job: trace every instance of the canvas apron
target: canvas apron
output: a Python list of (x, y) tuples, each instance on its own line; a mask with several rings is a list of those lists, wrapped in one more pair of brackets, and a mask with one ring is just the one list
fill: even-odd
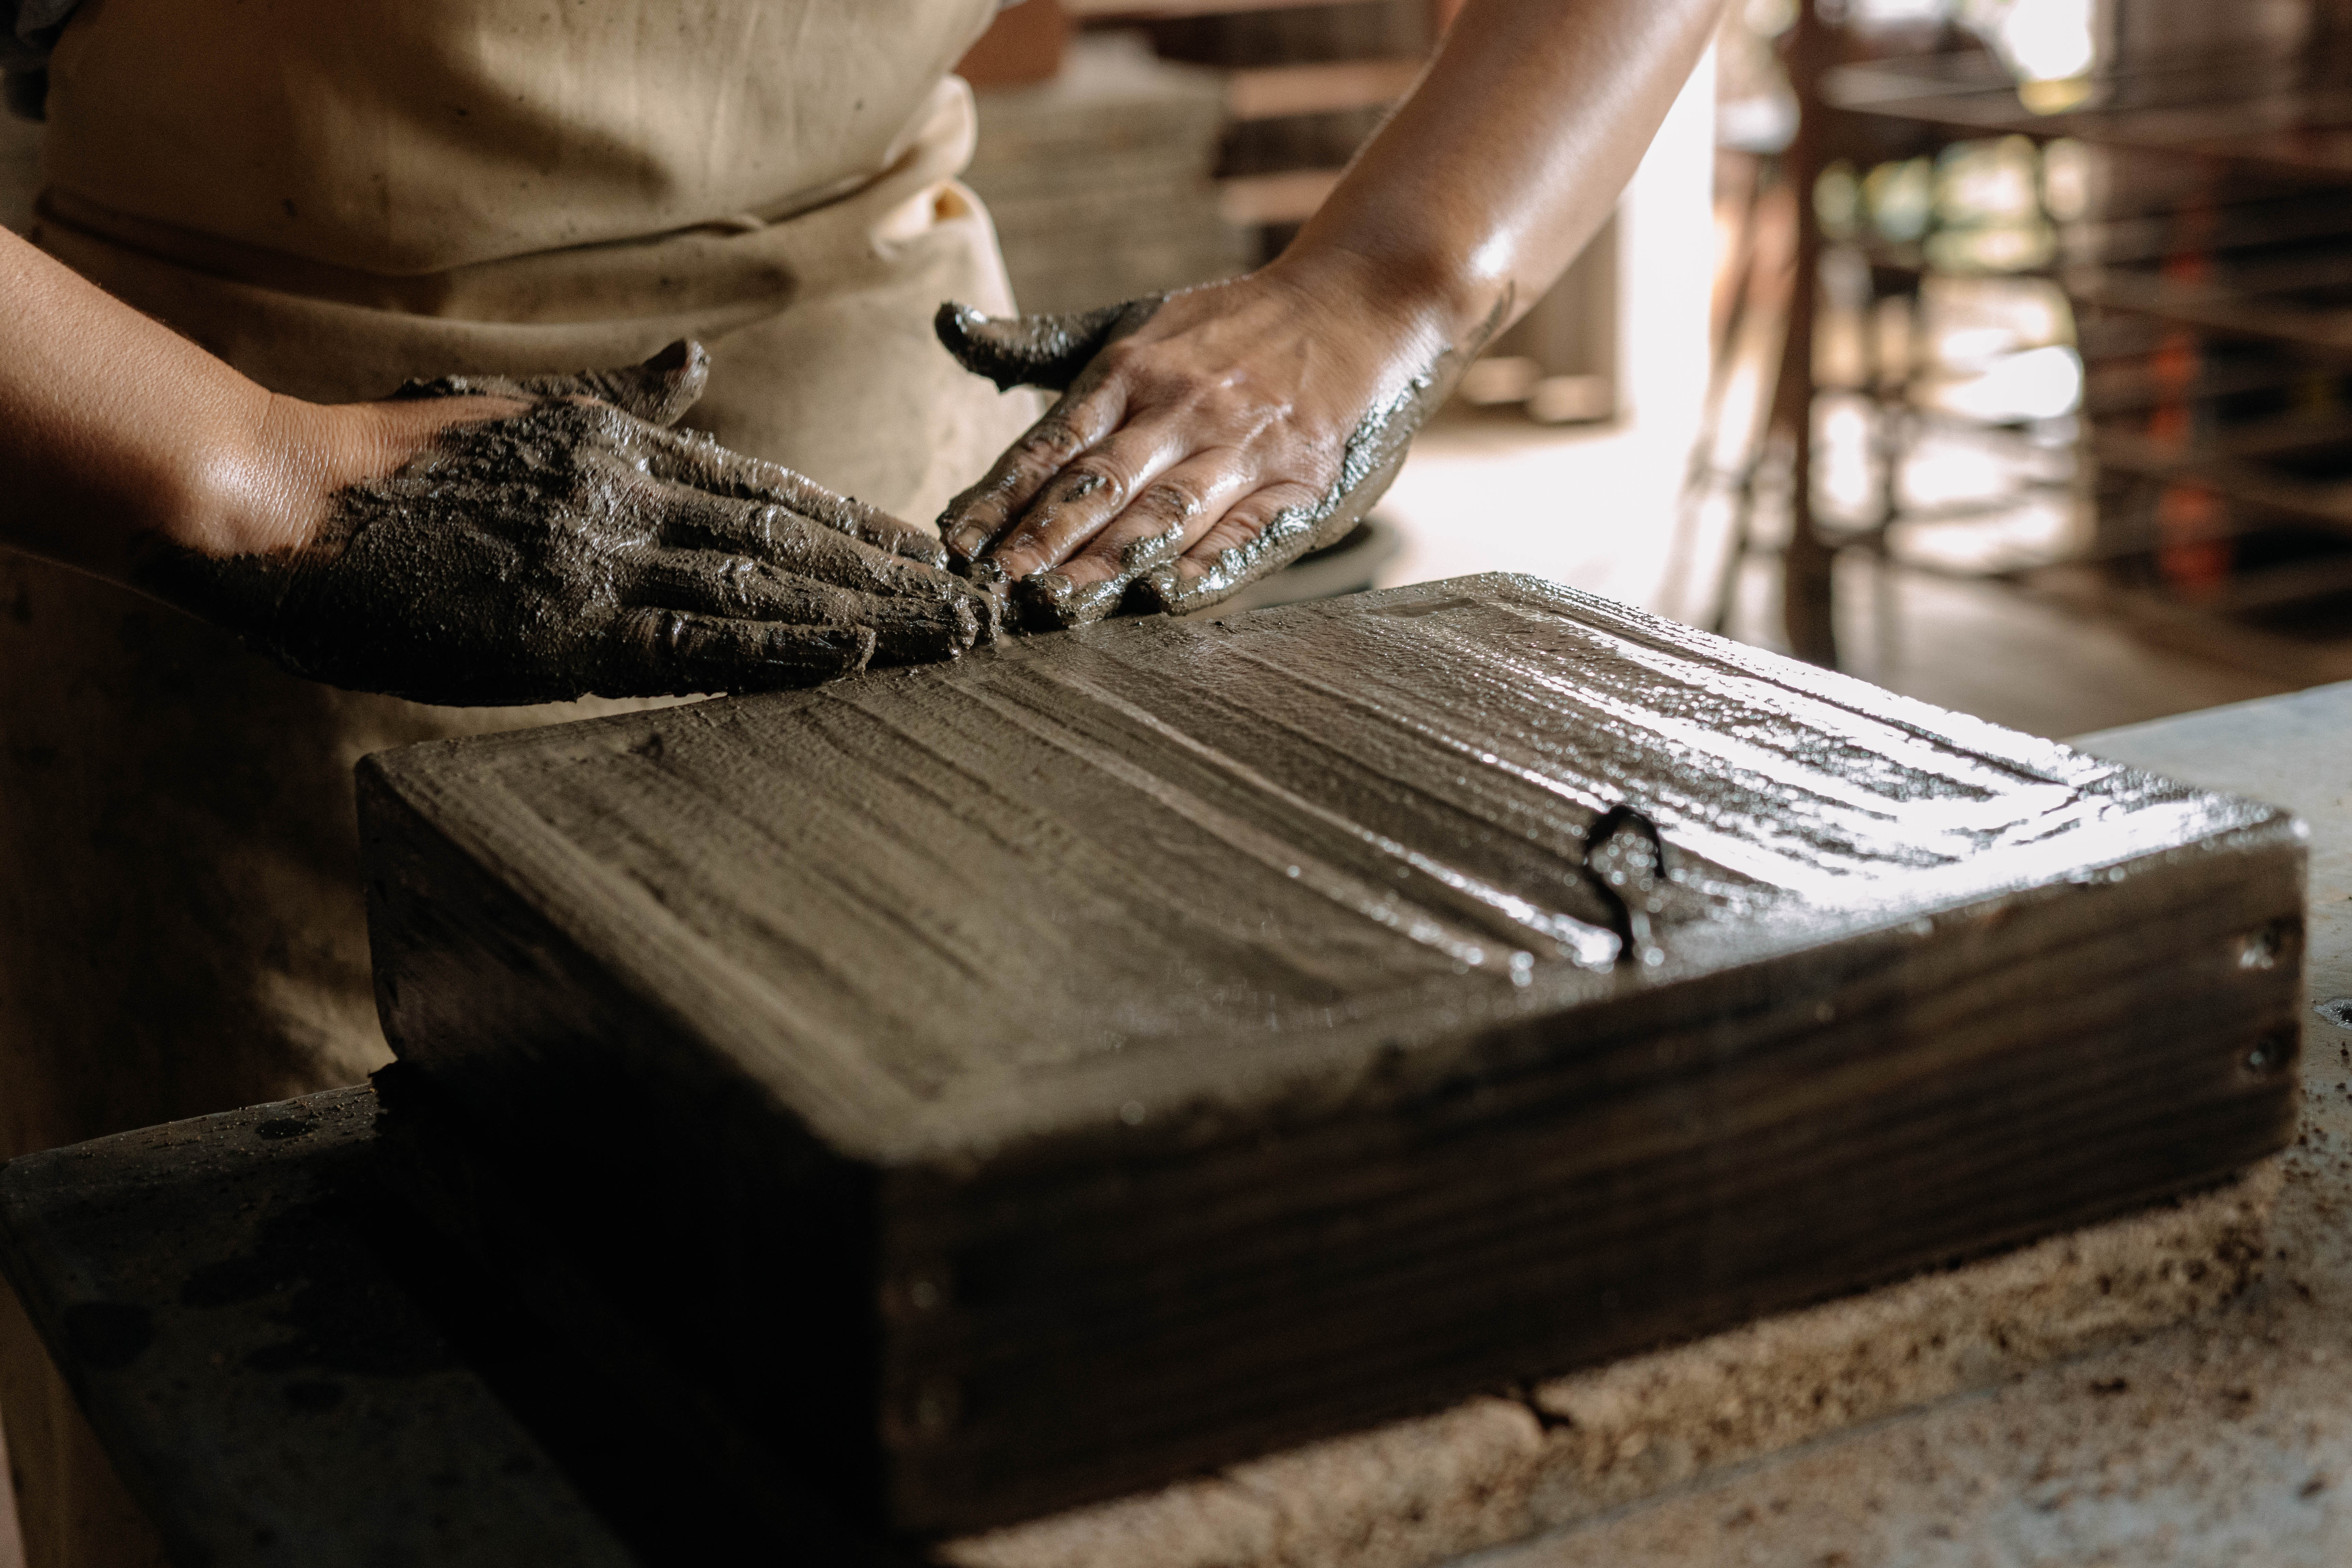
[[(40, 246), (274, 389), (329, 402), (378, 396), (413, 375), (567, 370), (631, 363), (685, 335), (712, 350), (710, 391), (685, 423), (913, 520), (927, 521), (1027, 424), (1038, 405), (962, 373), (931, 339), (929, 316), (949, 297), (1003, 311), (1013, 303), (985, 212), (957, 181), (975, 134), (969, 89), (943, 74), (993, 16), (994, 0), (253, 0), (236, 6), (110, 0), (76, 18), (52, 60)], [(373, 1014), (351, 772), (364, 752), (420, 740), (562, 721), (613, 704), (458, 711), (339, 691), (290, 678), (215, 631), (127, 592), (14, 555), (0, 555), (0, 1156), (357, 1080), (388, 1058)], [(21, 1326), (0, 1320), (0, 1404), (19, 1474), (33, 1568), (138, 1559), (140, 1531)]]

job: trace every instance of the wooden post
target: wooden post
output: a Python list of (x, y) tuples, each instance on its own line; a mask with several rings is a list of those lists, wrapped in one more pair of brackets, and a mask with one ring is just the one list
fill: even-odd
[(1800, 107), (1799, 126), (1784, 163), (1796, 210), (1796, 237), (1786, 334), (1769, 424), (1790, 442), (1790, 527), (1783, 561), (1783, 626), (1790, 649), (1801, 659), (1833, 668), (1837, 662), (1832, 595), (1834, 551), (1820, 534), (1812, 512), (1812, 454), (1813, 357), (1822, 237), (1813, 191), (1823, 162), (1824, 116), (1819, 84), (1830, 53), (1827, 33), (1819, 14), (1819, 0), (1802, 0), (1787, 50), (1786, 69)]

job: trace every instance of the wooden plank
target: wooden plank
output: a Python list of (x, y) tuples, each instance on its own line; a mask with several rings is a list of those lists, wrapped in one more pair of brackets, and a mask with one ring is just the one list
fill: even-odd
[(2189, 283), (2122, 269), (2069, 268), (2063, 275), (2063, 288), (2078, 308), (2086, 306), (2139, 314), (2214, 334), (2285, 344), (2339, 360), (2352, 355), (2352, 310), (2319, 309), (2252, 298), (2225, 288)]
[[(808, 1467), (900, 1527), (940, 1531), (1023, 1517), (1982, 1253), (2223, 1178), (2281, 1144), (2292, 1119), (2302, 843), (2284, 813), (2183, 789), (1536, 581), (1496, 575), (1205, 622), (1113, 622), (925, 670), (373, 758), (361, 780), (380, 998), (395, 1048), (534, 1189), (549, 1226), (601, 1240), (606, 1286), (755, 1426), (824, 1414)], [(1657, 880), (1641, 819), (1656, 824), (1667, 875)]]
[[(1492, 1557), (1466, 1555), (1588, 1521), (1699, 1481), (1732, 1485), (1759, 1461), (1977, 1390), (1990, 1394), (2035, 1370), (2126, 1344), (2167, 1327), (2226, 1323), (2270, 1253), (2264, 1243), (2282, 1173), (2275, 1158), (2220, 1190), (2044, 1240), (2023, 1249), (1518, 1390), (1499, 1391), (1425, 1417), (1356, 1433), (1132, 1497), (947, 1543), (938, 1555), (955, 1568), (1354, 1568), (1369, 1560), (1394, 1568), (1493, 1568)], [(1544, 1561), (1612, 1563), (1607, 1553)], [(1722, 1560), (1686, 1552), (1678, 1564)]]
[(1358, 0), (1063, 0), (1064, 9), (1074, 16), (1096, 21), (1118, 20), (1144, 21), (1268, 11), (1311, 8), (1358, 3)]
[(2257, 53), (2170, 59), (2095, 80), (2084, 106), (2050, 113), (2036, 113), (2021, 101), (2019, 87), (1989, 61), (1954, 67), (1929, 58), (1841, 68), (1825, 79), (1825, 96), (1832, 107), (1848, 113), (1934, 125), (1966, 135), (2022, 134), (2042, 141), (2069, 137), (2103, 146), (2194, 158), (2294, 174), (2339, 177), (2352, 171), (2352, 97), (2335, 86), (2310, 87), (2301, 59)]
[(466, 1344), (386, 1263), (353, 1203), (366, 1193), (349, 1179), (369, 1153), (377, 1105), (363, 1087), (152, 1129), (18, 1159), (0, 1168), (0, 1261), (127, 1483), (180, 1562), (276, 1568), (390, 1562), (491, 1568), (532, 1562), (625, 1568), (637, 1561), (490, 1385)]
[(1339, 183), (1342, 170), (1318, 169), (1237, 177), (1218, 182), (1218, 212), (1223, 222), (1241, 226), (1302, 222), (1318, 208)]
[(2162, 480), (2202, 485), (2226, 496), (2240, 499), (2340, 531), (2352, 531), (2352, 484), (2314, 481), (2202, 446), (2181, 446), (2121, 428), (2095, 429), (2089, 444), (2103, 467)]
[(919, 1568), (923, 1552), (851, 1523), (772, 1457), (752, 1456), (700, 1406), (680, 1410), (607, 1342), (588, 1357), (551, 1331), (514, 1281), (540, 1261), (527, 1236), (489, 1268), (460, 1248), (464, 1227), (436, 1233), (419, 1222), (413, 1164), (387, 1154), (386, 1104), (366, 1085), (163, 1125), (27, 1156), (0, 1166), (0, 1271), (26, 1305), (109, 1456), (179, 1562), (215, 1568), (363, 1568), (394, 1563), (453, 1568), (705, 1568), (713, 1563), (816, 1562), (833, 1568)]
[[(2352, 1562), (2352, 1518), (2339, 1510), (2342, 1478), (2352, 1473), (2352, 1383), (2343, 1373), (2352, 1344), (2352, 1258), (2343, 1223), (2352, 1194), (2352, 1036), (2329, 1017), (2332, 1005), (2310, 1016), (2302, 1125), (2271, 1240), (2272, 1284), (2240, 1307), (2190, 1327), (1823, 1443), (1568, 1533), (1477, 1560), (1477, 1568), (1690, 1568), (1696, 1564), (1816, 1564), (1834, 1547), (1858, 1565), (1976, 1563), (2122, 1563), (2145, 1568)], [(2312, 1001), (2332, 1003), (2352, 992), (2352, 833), (2347, 833), (2345, 781), (2352, 776), (2352, 689), (2336, 689), (2249, 702), (2084, 739), (2078, 746), (2215, 788), (2244, 791), (2301, 809), (2312, 819)]]
[(1381, 106), (1403, 97), (1427, 62), (1418, 58), (1359, 59), (1236, 69), (1228, 75), (1226, 92), (1227, 113), (1235, 120), (1269, 119)]
[[(120, 1470), (142, 1484), (141, 1502), (186, 1559), (225, 1568), (411, 1562), (681, 1564), (812, 1560), (847, 1568), (1354, 1568), (1373, 1539), (1392, 1568), (1418, 1568), (1623, 1505), (1682, 1479), (1672, 1467), (1622, 1462), (1628, 1451), (1673, 1456), (1703, 1430), (1717, 1470), (1958, 1392), (2011, 1381), (2028, 1369), (2219, 1313), (2259, 1272), (2278, 1162), (2216, 1191), (1664, 1352), (1250, 1463), (1231, 1473), (926, 1550), (849, 1527), (772, 1455), (745, 1445), (697, 1390), (679, 1391), (626, 1331), (580, 1321), (594, 1292), (509, 1196), (464, 1184), (479, 1162), (426, 1142), (398, 1104), (361, 1087), (202, 1119), (37, 1155), (0, 1171), (0, 1248)], [(143, 1349), (82, 1328), (95, 1307), (150, 1331)], [(389, 1246), (404, 1208), (420, 1202), (442, 1230)], [(304, 1370), (287, 1352), (320, 1324), (303, 1349), (339, 1364)]]

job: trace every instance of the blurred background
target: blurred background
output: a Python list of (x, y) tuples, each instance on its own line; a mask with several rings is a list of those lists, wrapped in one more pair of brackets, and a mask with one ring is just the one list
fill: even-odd
[[(1429, 431), (1379, 516), (1390, 528), (1339, 575), (1387, 584), (1495, 568), (1533, 572), (1846, 669), (1911, 694), (2054, 736), (2352, 676), (2352, 102), (2345, 6), (2306, 0), (1732, 0), (1719, 35), (1607, 228), (1553, 294), (1479, 365)], [(1247, 267), (1277, 252), (1412, 77), (1451, 11), (1445, 1), (1025, 0), (965, 65), (982, 93), (983, 140), (971, 182), (992, 205), (1024, 304), (1043, 310), (1096, 303)]]
[[(1500, 569), (1546, 575), (2027, 730), (2056, 736), (2352, 676), (2352, 74), (2351, 0), (1731, 0), (1719, 34), (1607, 226), (1558, 287), (1473, 369), (1364, 532), (1283, 590), (1318, 593)], [(979, 94), (982, 138), (969, 181), (990, 205), (1024, 309), (1076, 309), (1233, 274), (1277, 254), (1421, 68), (1457, 0), (1022, 0), (962, 63)], [(23, 227), (37, 182), (38, 127), (0, 121), (0, 221)]]

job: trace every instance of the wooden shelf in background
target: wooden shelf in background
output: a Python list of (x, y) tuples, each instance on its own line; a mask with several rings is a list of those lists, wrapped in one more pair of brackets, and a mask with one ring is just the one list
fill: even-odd
[(2115, 268), (2071, 268), (2063, 273), (2063, 287), (2078, 310), (2085, 305), (2141, 315), (2219, 336), (2283, 343), (2339, 359), (2352, 356), (2352, 311), (2265, 300), (2228, 286), (2179, 281), (2151, 273)]
[(1354, 0), (1064, 0), (1064, 10), (1080, 20), (1129, 20), (1144, 21), (1265, 11), (1318, 7), (1354, 3)]
[(2300, 60), (2269, 52), (2186, 56), (2094, 82), (2087, 101), (2057, 112), (2035, 112), (2020, 100), (2018, 85), (1989, 60), (1927, 58), (1843, 67), (1829, 73), (1823, 89), (1832, 109), (1938, 127), (1965, 137), (2019, 133), (2044, 142), (2063, 137), (2120, 149), (2205, 159), (2242, 167), (2339, 178), (2352, 174), (2352, 95), (2335, 86), (2306, 86)]
[(2108, 429), (2095, 431), (2090, 446), (2102, 468), (2165, 482), (2197, 484), (2231, 499), (2247, 501), (2339, 531), (2352, 532), (2352, 483), (2308, 479), (2254, 461), (2215, 450), (2208, 444), (2182, 447), (2127, 431)]
[(1230, 73), (1226, 96), (1227, 112), (1237, 121), (1265, 120), (1387, 105), (1403, 96), (1427, 63), (1420, 58), (1408, 57), (1243, 68)]
[(1342, 172), (1337, 169), (1300, 170), (1229, 179), (1219, 183), (1219, 214), (1227, 224), (1243, 226), (1303, 222), (1320, 205), (1336, 185)]

